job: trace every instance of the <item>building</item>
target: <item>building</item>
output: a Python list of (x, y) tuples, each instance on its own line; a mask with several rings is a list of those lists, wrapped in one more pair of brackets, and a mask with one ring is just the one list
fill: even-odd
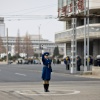
[[(64, 43), (64, 53), (65, 57), (67, 55), (71, 55), (71, 46), (72, 24), (72, 18), (69, 17), (72, 15), (72, 0), (58, 0), (58, 15), (59, 21), (63, 21), (65, 25), (65, 30), (61, 32), (57, 32), (55, 35), (55, 42), (58, 43)], [(90, 56), (91, 54), (94, 58), (98, 55), (100, 55), (100, 17), (90, 17), (89, 20), (89, 41), (90, 39), (89, 44), (90, 44), (89, 46), (90, 50), (89, 48)], [(76, 29), (77, 49), (77, 55), (80, 55), (83, 59), (84, 55), (84, 18), (81, 17), (77, 19)], [(100, 0), (89, 0), (89, 13), (95, 16), (96, 15), (100, 15)], [(76, 0), (76, 14), (77, 16), (80, 15), (82, 16), (84, 13), (84, 5), (85, 0)], [(86, 9), (88, 6), (88, 0), (86, 0)], [(87, 30), (87, 25), (86, 27), (86, 32)]]
[(4, 37), (5, 35), (5, 27), (4, 18), (2, 17), (0, 17), (0, 36)]
[[(59, 47), (59, 51), (62, 56), (63, 54), (64, 48), (63, 44), (55, 44), (55, 43), (50, 41), (46, 39), (43, 39), (41, 35), (30, 35), (32, 44), (33, 45), (34, 53), (42, 53), (42, 51), (46, 52), (44, 51), (50, 52), (50, 55), (53, 55), (54, 48), (57, 46)], [(16, 54), (14, 53), (16, 53), (14, 49), (16, 41), (16, 38), (18, 37), (10, 37), (12, 36), (8, 37), (8, 52), (11, 53), (12, 56)], [(7, 41), (6, 37), (1, 37), (3, 41), (4, 46), (6, 47)], [(19, 43), (21, 44), (19, 45), (23, 45), (23, 43), (24, 37), (20, 37)], [(22, 56), (26, 56), (26, 54), (24, 54), (23, 52), (19, 54)], [(40, 46), (42, 48), (39, 48), (39, 44)]]

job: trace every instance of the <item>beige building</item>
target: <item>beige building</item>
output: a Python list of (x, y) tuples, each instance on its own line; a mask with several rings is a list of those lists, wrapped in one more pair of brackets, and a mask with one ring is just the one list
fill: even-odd
[[(55, 42), (58, 43), (64, 43), (64, 53), (65, 57), (67, 55), (71, 55), (71, 41), (72, 35), (71, 37), (72, 33), (72, 18), (69, 17), (72, 15), (72, 0), (58, 0), (58, 15), (59, 21), (63, 21), (65, 25), (65, 30), (60, 32), (57, 32), (55, 35)], [(90, 51), (89, 49), (90, 55), (91, 55), (95, 58), (98, 55), (100, 55), (100, 18), (98, 17), (91, 17), (89, 20), (89, 29), (90, 47), (89, 45)], [(76, 34), (77, 44), (77, 55), (81, 55), (79, 56), (84, 57), (84, 18), (78, 18), (77, 21), (76, 33), (77, 35)], [(89, 10), (90, 14), (99, 15), (100, 15), (100, 0), (89, 0)], [(83, 15), (84, 13), (84, 2), (85, 0), (76, 0), (76, 15)], [(86, 0), (86, 7), (87, 9), (88, 4), (88, 0)], [(86, 33), (87, 31), (87, 25), (86, 27)], [(65, 18), (68, 17), (70, 18)]]
[[(64, 51), (63, 53), (64, 49), (64, 45), (62, 44), (55, 44), (55, 43), (50, 41), (46, 39), (43, 39), (41, 35), (30, 35), (32, 44), (34, 51), (34, 53), (42, 53), (42, 51), (50, 52), (50, 55), (54, 55), (53, 54), (54, 49), (57, 45), (59, 48), (60, 55), (61, 53), (63, 56)], [(16, 38), (18, 37), (13, 37), (9, 36), (8, 39), (8, 52), (12, 54), (13, 56), (15, 54), (15, 50), (14, 49), (16, 41)], [(7, 42), (6, 37), (1, 37), (3, 41), (4, 46), (6, 47)], [(23, 43), (24, 37), (20, 37), (19, 43), (21, 44), (19, 45), (23, 45)], [(24, 54), (23, 53), (23, 52), (22, 51), (21, 55), (26, 55)], [(39, 47), (40, 44), (41, 50)], [(5, 55), (4, 53), (3, 55)]]

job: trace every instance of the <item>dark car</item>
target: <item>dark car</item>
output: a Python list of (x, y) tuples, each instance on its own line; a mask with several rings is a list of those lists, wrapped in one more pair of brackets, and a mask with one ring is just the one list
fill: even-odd
[(97, 55), (96, 59), (94, 61), (94, 66), (100, 66), (100, 55)]
[(9, 63), (7, 64), (12, 64), (14, 62), (11, 60), (7, 62)]

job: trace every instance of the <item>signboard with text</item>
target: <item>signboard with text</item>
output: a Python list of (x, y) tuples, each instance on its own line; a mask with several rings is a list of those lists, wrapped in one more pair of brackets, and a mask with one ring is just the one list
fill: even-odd
[[(72, 7), (72, 2), (69, 3), (71, 4), (66, 4), (65, 6), (61, 5), (63, 7), (59, 8), (58, 6), (58, 17), (63, 16), (64, 16), (68, 15), (72, 13), (73, 5)], [(84, 0), (76, 0), (76, 13), (78, 13), (84, 10)], [(64, 0), (62, 0), (62, 1), (63, 1)], [(66, 1), (67, 1), (68, 0), (66, 0)], [(62, 4), (62, 3), (61, 2), (61, 4)]]

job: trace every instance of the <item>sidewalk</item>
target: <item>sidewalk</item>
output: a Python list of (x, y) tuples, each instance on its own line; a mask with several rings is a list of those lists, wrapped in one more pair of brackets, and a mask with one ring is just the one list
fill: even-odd
[[(7, 64), (7, 62), (0, 62), (0, 65)], [(10, 63), (12, 64), (16, 64), (16, 62), (12, 62), (14, 63)]]
[[(57, 65), (53, 67), (53, 72), (55, 73), (59, 73), (68, 74), (77, 76), (81, 77), (94, 78), (100, 78), (100, 74), (99, 73), (100, 71), (98, 73), (98, 68), (100, 70), (100, 67), (96, 67), (94, 66), (92, 67), (92, 71), (90, 71), (84, 72), (82, 67), (81, 70), (82, 71), (77, 71), (76, 73), (72, 74), (70, 72), (70, 70), (66, 70), (64, 65), (62, 63), (61, 65)], [(58, 66), (58, 70), (57, 68)]]
[(87, 71), (87, 72), (82, 74), (81, 76), (83, 77), (96, 78), (100, 78), (100, 67), (94, 66), (92, 67), (92, 71)]
[(0, 62), (0, 64), (7, 64), (7, 62)]

